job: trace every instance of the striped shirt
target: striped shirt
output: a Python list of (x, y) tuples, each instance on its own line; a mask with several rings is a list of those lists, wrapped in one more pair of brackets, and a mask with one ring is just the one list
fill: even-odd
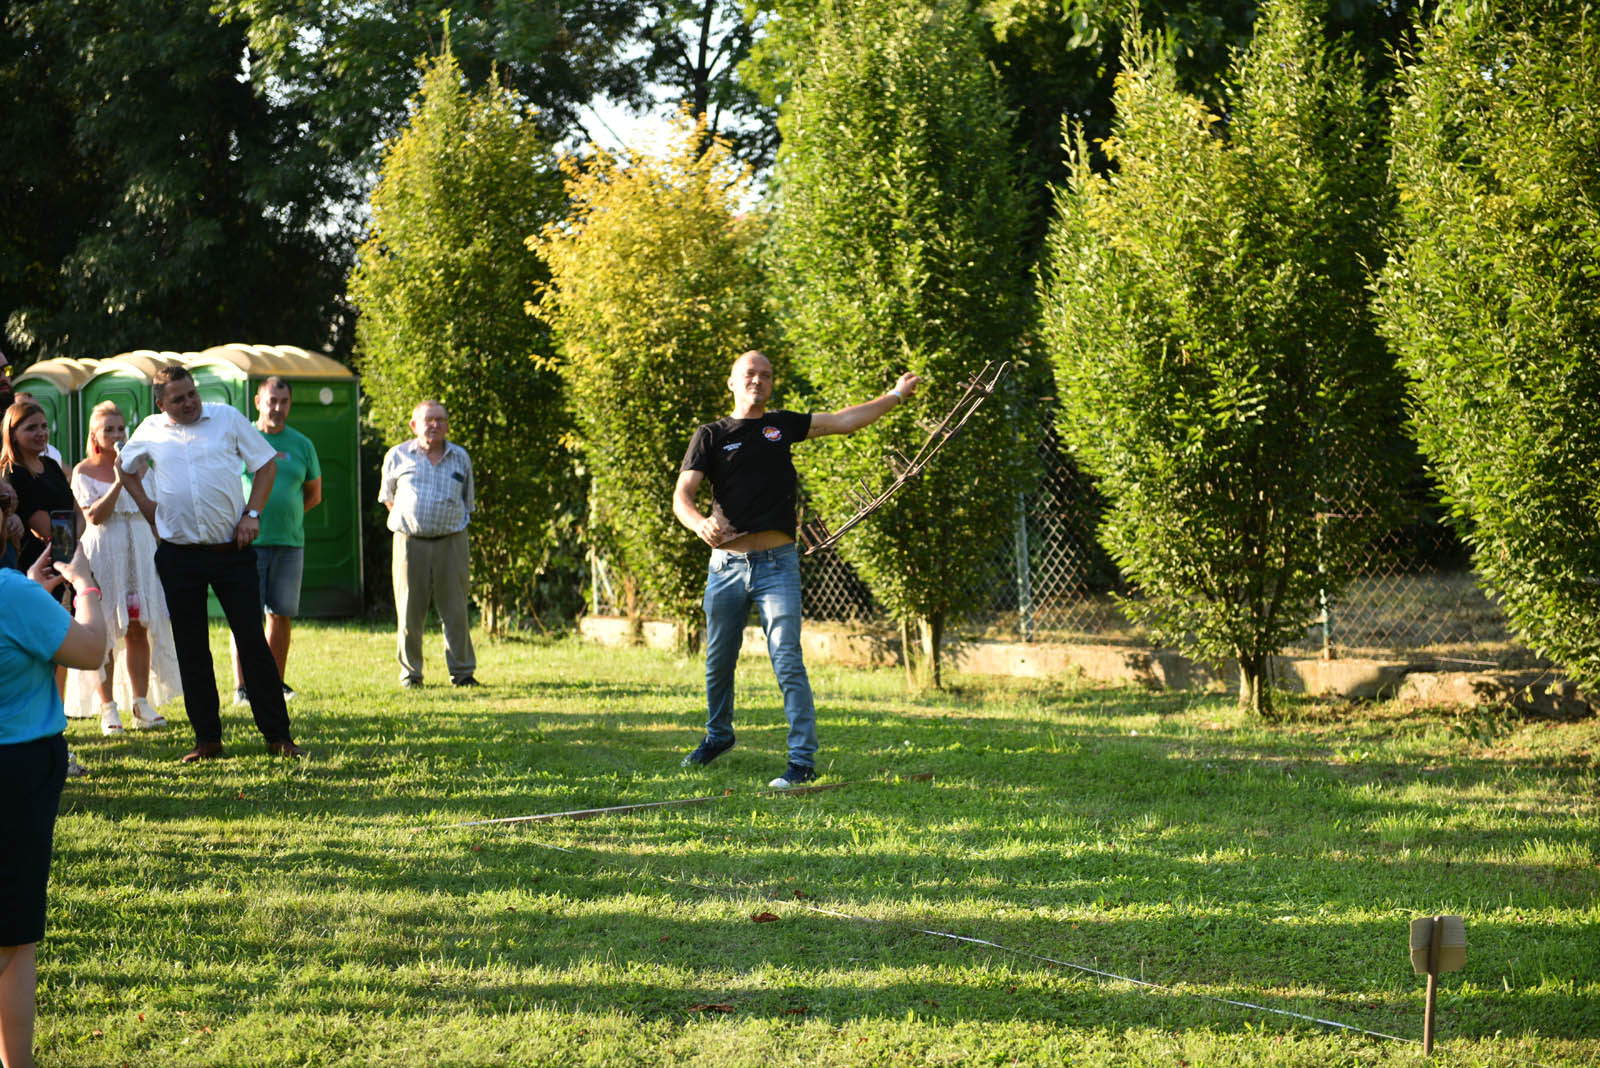
[(391, 505), (387, 526), (390, 530), (407, 536), (433, 538), (456, 533), (465, 529), (474, 506), (474, 485), (470, 458), (464, 449), (452, 442), (446, 442), (443, 457), (436, 463), (430, 461), (425, 450), (414, 438), (390, 448), (383, 462), (379, 501)]

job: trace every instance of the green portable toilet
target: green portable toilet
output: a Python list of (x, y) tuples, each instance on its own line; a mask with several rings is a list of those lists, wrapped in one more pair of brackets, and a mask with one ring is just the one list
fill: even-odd
[(84, 457), (87, 422), (79, 418), (78, 389), (94, 374), (94, 361), (65, 358), (58, 358), (35, 363), (13, 381), (14, 391), (29, 393), (43, 409), (50, 426), (50, 441), (62, 455), (62, 466), (68, 472)]
[(199, 353), (184, 353), (182, 361), (192, 374), (201, 400), (207, 403), (222, 403), (234, 408), (253, 421), (256, 415), (253, 402), (253, 387), (247, 367), (251, 359), (250, 352), (255, 346), (229, 345), (215, 347)]
[(359, 388), (354, 374), (332, 358), (294, 347), (234, 343), (184, 355), (182, 362), (190, 369), (203, 400), (230, 404), (255, 422), (254, 398), (262, 380), (277, 374), (289, 383), (292, 398), (289, 425), (308, 437), (316, 448), (323, 475), (323, 501), (305, 517), (306, 548), (300, 609), (303, 616), (323, 617), (359, 614), (362, 607), (361, 488), (359, 484)]
[(81, 423), (86, 428), (94, 407), (106, 400), (115, 401), (124, 418), (130, 435), (145, 418), (155, 413), (153, 393), (153, 376), (161, 367), (174, 362), (181, 362), (177, 353), (139, 350), (98, 361), (91, 376), (79, 387), (78, 407)]

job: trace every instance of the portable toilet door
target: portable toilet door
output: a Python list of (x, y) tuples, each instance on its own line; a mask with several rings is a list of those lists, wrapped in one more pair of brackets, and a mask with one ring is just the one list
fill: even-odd
[(290, 384), (291, 404), (288, 425), (312, 441), (322, 472), (322, 502), (305, 516), (305, 549), (300, 610), (302, 616), (321, 617), (357, 615), (363, 607), (362, 500), (359, 455), (359, 389), (355, 374), (334, 359), (295, 347), (236, 343), (214, 347), (189, 357), (189, 365), (198, 383), (202, 366), (221, 383), (237, 370), (247, 381), (242, 408), (253, 423), (257, 417), (254, 398), (262, 382), (275, 374)]
[(208, 403), (222, 403), (234, 408), (253, 422), (256, 416), (253, 401), (253, 390), (247, 371), (236, 362), (219, 354), (219, 349), (210, 349), (200, 353), (185, 353), (182, 361), (191, 373), (201, 400)]
[(153, 377), (161, 367), (177, 361), (174, 353), (160, 353), (150, 350), (139, 350), (98, 361), (91, 376), (79, 387), (78, 406), (80, 421), (86, 427), (94, 407), (106, 400), (114, 401), (123, 414), (130, 436), (143, 420), (156, 412), (153, 393)]
[(84, 457), (87, 423), (79, 418), (78, 392), (82, 384), (94, 374), (93, 361), (59, 358), (35, 363), (13, 381), (15, 392), (30, 394), (43, 410), (50, 428), (50, 442), (61, 453), (63, 469), (68, 472)]

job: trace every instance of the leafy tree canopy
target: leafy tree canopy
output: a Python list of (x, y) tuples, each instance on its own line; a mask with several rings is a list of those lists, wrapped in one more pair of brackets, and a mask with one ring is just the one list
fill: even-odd
[(406, 425), (416, 404), (427, 397), (444, 403), (451, 417), (450, 438), (466, 447), (473, 461), (477, 508), (471, 525), (476, 587), (491, 629), (500, 629), (510, 612), (534, 609), (534, 583), (576, 518), (581, 491), (560, 440), (567, 426), (547, 329), (524, 312), (526, 293), (547, 277), (541, 262), (524, 248), (525, 238), (561, 215), (566, 203), (554, 151), (524, 108), (493, 80), (479, 93), (469, 93), (461, 70), (449, 50), (425, 66), (423, 85), (407, 128), (390, 144), (372, 200), (372, 228), (349, 286), (361, 315), (357, 325), (358, 358), (373, 419), (392, 444), (412, 435)]
[(1249, 51), (1236, 64), (1226, 118), (1181, 89), (1173, 55), (1147, 36), (1131, 36), (1118, 84), (1114, 133), (1102, 146), (1114, 173), (1096, 175), (1080, 134), (1050, 243), (1043, 287), (1045, 334), (1062, 394), (1059, 429), (1081, 463), (1098, 478), (1111, 506), (1102, 539), (1141, 593), (1129, 606), (1162, 639), (1201, 655), (1239, 659), (1242, 701), (1268, 712), (1267, 657), (1304, 633), (1318, 589), (1337, 590), (1368, 533), (1358, 491), (1386, 485), (1397, 389), (1390, 360), (1367, 310), (1368, 266), (1380, 261), (1379, 235), (1390, 210), (1383, 169), (1380, 114), (1356, 63), (1324, 43), (1312, 2), (1270, 0)]
[[(1116, 0), (966, 0), (978, 17), (983, 53), (998, 74), (1006, 103), (1014, 114), (1013, 142), (1021, 151), (1023, 187), (1029, 200), (1033, 249), (1041, 242), (1053, 204), (1049, 189), (1067, 178), (1060, 134), (1065, 120), (1081, 125), (1092, 147), (1111, 133), (1113, 84), (1121, 67), (1124, 35), (1131, 17), (1161, 39), (1172, 58), (1178, 87), (1215, 104), (1222, 102), (1231, 56), (1251, 40), (1260, 6), (1255, 0), (1189, 0), (1183, 3)], [(743, 76), (769, 102), (785, 101), (814, 51), (815, 21), (828, 0), (756, 0), (755, 6), (765, 17), (762, 36), (755, 42)], [(1425, 0), (1332, 0), (1321, 26), (1328, 41), (1347, 38), (1368, 61), (1366, 68), (1374, 81), (1388, 77), (1392, 49), (1405, 39), (1412, 15)]]
[[(815, 389), (817, 407), (838, 408), (878, 396), (908, 369), (927, 379), (913, 412), (901, 409), (848, 437), (819, 440), (795, 452), (808, 494), (825, 517), (837, 520), (854, 512), (862, 483), (875, 488), (885, 480), (890, 449), (910, 457), (925, 439), (928, 426), (961, 395), (965, 382), (991, 360), (1015, 359), (1028, 307), (1021, 233), (1023, 216), (1009, 139), (1011, 120), (979, 48), (973, 19), (960, 4), (922, 2), (877, 10), (873, 4), (840, 2), (816, 24), (815, 51), (782, 115), (783, 144), (777, 173), (779, 226), (775, 241), (784, 324), (796, 365)], [(1020, 438), (1003, 398), (980, 409), (960, 438), (887, 506), (838, 544), (893, 616), (920, 625), (930, 681), (937, 685), (940, 638), (946, 619), (980, 602), (993, 549), (1012, 529), (1015, 492), (1025, 484), (1030, 448)]]
[(1418, 52), (1403, 76), (1394, 119), (1394, 173), (1400, 196), (1401, 224), (1379, 296), (1383, 322), (1410, 378), (1414, 428), (1485, 583), (1502, 601), (1513, 626), (1532, 648), (1556, 661), (1589, 687), (1600, 683), (1600, 481), (1600, 150), (1600, 32), (1592, 5), (1574, 0), (1477, 0), (1448, 6), (1442, 18), (1424, 28)]
[(0, 29), (0, 137), (6, 161), (0, 201), (7, 223), (0, 237), (0, 306), (7, 349), (19, 363), (57, 355), (102, 356), (137, 347), (196, 349), (231, 340), (282, 340), (317, 346), (336, 342), (338, 284), (349, 261), (348, 246), (330, 236), (328, 206), (336, 191), (301, 111), (258, 90), (239, 28), (220, 25), (205, 2), (159, 3), (149, 0), (29, 0), (8, 5)]
[(762, 272), (754, 256), (762, 221), (740, 211), (752, 196), (750, 170), (733, 162), (726, 143), (706, 140), (705, 129), (685, 116), (664, 156), (639, 153), (625, 160), (604, 152), (588, 162), (567, 161), (567, 192), (573, 207), (566, 218), (547, 225), (532, 246), (549, 265), (550, 282), (537, 288), (535, 310), (556, 331), (576, 439), (592, 482), (591, 501), (598, 537), (643, 595), (668, 617), (685, 621), (693, 634), (705, 567), (704, 546), (677, 523), (670, 507), (679, 464), (695, 426), (719, 418), (729, 405), (728, 369), (739, 353), (761, 346), (768, 335)]

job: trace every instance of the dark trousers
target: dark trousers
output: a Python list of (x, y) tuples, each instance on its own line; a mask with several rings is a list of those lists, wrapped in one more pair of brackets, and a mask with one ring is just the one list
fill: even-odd
[(164, 589), (187, 712), (198, 742), (221, 742), (222, 736), (219, 701), (210, 647), (207, 596), (208, 589), (214, 591), (226, 617), (238, 651), (241, 670), (257, 726), (268, 742), (292, 741), (278, 669), (264, 635), (255, 549), (249, 548), (181, 545), (163, 541), (156, 551), (156, 566)]

